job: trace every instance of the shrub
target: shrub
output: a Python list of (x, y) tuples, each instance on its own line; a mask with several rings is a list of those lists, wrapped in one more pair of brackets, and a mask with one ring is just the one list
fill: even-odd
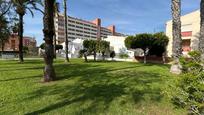
[(174, 88), (173, 84), (170, 91), (172, 101), (176, 106), (184, 108), (187, 108), (191, 114), (204, 114), (204, 74), (201, 60), (200, 59), (200, 53), (196, 51), (194, 51), (189, 53), (189, 55), (192, 57), (189, 59), (181, 58), (180, 61), (181, 65), (182, 64), (184, 72), (176, 81), (174, 85), (176, 86)]
[(80, 50), (78, 54), (79, 54), (78, 57), (78, 58), (82, 58), (84, 54), (84, 53), (87, 51), (83, 49), (81, 50)]
[[(61, 45), (56, 45), (56, 50), (64, 49), (63, 48), (63, 46)], [(45, 49), (45, 43), (42, 43), (40, 46), (41, 49)]]
[(112, 59), (116, 56), (115, 51), (111, 51), (110, 54), (110, 56)]
[(182, 66), (183, 72), (188, 72), (199, 71), (200, 72), (203, 68), (201, 61), (201, 53), (197, 51), (193, 51), (188, 53), (191, 58), (187, 58), (183, 57), (180, 58), (180, 63)]
[(27, 46), (23, 46), (23, 51), (26, 55), (29, 51), (29, 48)]
[(63, 48), (63, 46), (61, 45), (56, 45), (56, 50), (64, 49)]
[(125, 59), (129, 57), (129, 55), (127, 54), (119, 54), (119, 57), (123, 59)]

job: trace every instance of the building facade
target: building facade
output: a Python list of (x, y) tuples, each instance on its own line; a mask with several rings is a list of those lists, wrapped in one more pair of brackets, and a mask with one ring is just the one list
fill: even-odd
[[(182, 43), (182, 50), (184, 55), (185, 55), (190, 51), (194, 50), (198, 50), (199, 35), (200, 31), (200, 11), (198, 10), (191, 13), (187, 14), (183, 16), (181, 16), (181, 27)], [(170, 58), (172, 55), (173, 40), (172, 33), (172, 20), (171, 20), (166, 23), (166, 35), (170, 38), (169, 43), (167, 49), (167, 54)]]
[[(116, 32), (116, 27), (113, 25), (106, 28), (101, 26), (101, 19), (98, 18), (92, 21), (88, 21), (76, 18), (69, 16), (68, 17), (68, 22), (67, 26), (68, 30), (68, 37), (69, 41), (71, 41), (78, 38), (79, 39), (100, 39), (107, 38), (108, 34), (109, 35), (121, 36), (124, 35)], [(64, 27), (65, 27), (64, 15), (60, 14), (56, 14), (55, 23), (55, 28), (57, 44), (61, 44), (61, 43), (65, 42), (65, 31)]]
[[(9, 39), (7, 43), (6, 43), (4, 47), (4, 51), (19, 51), (19, 42), (18, 35), (16, 34), (12, 34)], [(23, 38), (23, 46), (30, 48), (36, 48), (37, 46), (37, 40), (36, 42), (35, 38), (30, 37), (26, 36), (24, 37)]]

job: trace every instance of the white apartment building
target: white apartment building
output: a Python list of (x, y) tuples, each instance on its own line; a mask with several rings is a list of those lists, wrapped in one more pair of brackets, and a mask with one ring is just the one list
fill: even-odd
[[(188, 53), (190, 51), (194, 50), (198, 50), (198, 46), (199, 38), (198, 40), (200, 29), (200, 10), (198, 10), (193, 12), (192, 12), (183, 16), (181, 16), (181, 21), (182, 25), (181, 29), (182, 41), (182, 50), (184, 55)], [(173, 40), (172, 33), (172, 20), (171, 20), (166, 23), (166, 35), (170, 38), (169, 43), (167, 49), (167, 54), (170, 58), (172, 55)]]
[[(80, 19), (68, 16), (68, 25), (67, 23), (68, 31), (68, 37), (69, 41), (71, 41), (78, 38), (79, 39), (100, 39), (105, 38), (109, 35), (123, 36), (123, 34), (117, 33), (115, 30), (115, 26), (113, 25), (106, 28), (101, 26), (101, 19), (98, 18), (93, 21), (87, 21)], [(57, 44), (61, 44), (61, 43), (65, 42), (65, 31), (64, 27), (65, 27), (64, 15), (60, 14), (58, 14), (55, 19), (55, 26), (56, 34)]]

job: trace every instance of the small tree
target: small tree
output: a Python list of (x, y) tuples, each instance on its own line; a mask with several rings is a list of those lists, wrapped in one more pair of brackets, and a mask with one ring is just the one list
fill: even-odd
[(146, 56), (147, 56), (149, 51), (152, 47), (153, 46), (154, 38), (152, 34), (149, 34), (145, 33), (143, 34), (139, 34), (133, 37), (134, 36), (127, 37), (125, 41), (125, 44), (127, 48), (132, 49), (141, 48), (143, 50), (144, 56), (144, 63), (146, 63)]
[(146, 63), (146, 59), (147, 55), (153, 55), (162, 56), (163, 54), (166, 50), (166, 46), (168, 45), (168, 41), (169, 41), (167, 36), (162, 32), (154, 34), (149, 34), (145, 33), (143, 34), (139, 34), (135, 36), (130, 36), (126, 38), (125, 43), (126, 47), (129, 49), (135, 49), (139, 48), (143, 50), (144, 54), (144, 63)]
[(112, 58), (112, 61), (115, 56), (116, 56), (115, 51), (111, 51), (110, 53), (110, 57)]
[(83, 45), (84, 49), (86, 49), (86, 53), (85, 51), (86, 56), (90, 54), (93, 54), (94, 56), (94, 61), (96, 61), (96, 57), (97, 45), (97, 41), (95, 40), (84, 40)]
[[(56, 45), (55, 48), (56, 46), (55, 50), (59, 50), (64, 48), (63, 47), (62, 45)], [(41, 49), (45, 49), (45, 43), (42, 43), (40, 46)]]
[(160, 32), (153, 35), (154, 38), (154, 41), (152, 47), (149, 52), (150, 55), (155, 55), (160, 57), (164, 55), (163, 54), (166, 52), (166, 48), (168, 44), (169, 40), (169, 38), (164, 34), (166, 33)]
[(29, 50), (30, 49), (26, 46), (23, 46), (23, 53), (28, 54)]
[(136, 41), (135, 36), (128, 36), (125, 40), (125, 46), (129, 49), (136, 49), (135, 41), (135, 39)]
[(56, 50), (64, 49), (63, 48), (63, 46), (61, 45), (56, 45), (55, 51)]
[(102, 40), (100, 41), (98, 41), (98, 50), (101, 54), (102, 53), (103, 60), (105, 60), (105, 53), (108, 52), (109, 52), (110, 48), (110, 42), (109, 42)]
[(44, 49), (45, 47), (45, 43), (42, 43), (40, 46), (41, 49)]

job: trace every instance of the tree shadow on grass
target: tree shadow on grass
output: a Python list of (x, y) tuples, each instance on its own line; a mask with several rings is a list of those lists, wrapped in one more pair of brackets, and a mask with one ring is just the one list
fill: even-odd
[(79, 77), (84, 76), (81, 78), (84, 78), (92, 76), (98, 76), (96, 75), (105, 73), (106, 74), (108, 72), (121, 70), (130, 69), (138, 67), (142, 67), (140, 65), (136, 66), (132, 66), (116, 68), (108, 67), (110, 68), (106, 67), (107, 68), (102, 67), (99, 65), (80, 64), (72, 64), (66, 65), (68, 64), (64, 64), (60, 65), (56, 65), (55, 68), (55, 69), (57, 73), (57, 80), (61, 80), (74, 78), (75, 77)]
[(0, 82), (7, 82), (19, 80), (23, 80), (35, 78), (40, 78), (41, 76), (39, 74), (38, 76), (34, 76), (26, 77), (14, 78), (8, 79), (0, 80)]
[[(56, 101), (58, 103), (51, 104), (42, 108), (41, 109), (26, 113), (26, 115), (32, 115), (45, 113), (75, 104), (75, 103), (80, 104), (79, 108), (76, 112), (78, 114), (84, 114), (97, 113), (100, 111), (106, 111), (110, 107), (112, 102), (117, 98), (124, 96), (130, 96), (135, 103), (136, 104), (146, 100), (158, 102), (164, 97), (161, 94), (161, 87), (156, 86), (152, 87), (153, 83), (162, 83), (162, 76), (155, 72), (136, 71), (137, 67), (142, 67), (142, 65), (135, 66), (131, 65), (129, 66), (116, 68), (108, 67), (104, 67), (100, 65), (96, 64), (93, 65), (89, 64), (66, 64), (62, 65), (56, 65), (56, 71), (59, 76), (59, 82), (62, 80), (72, 80), (76, 83), (69, 85), (71, 84), (55, 85), (47, 86), (43, 86), (35, 91), (30, 93), (27, 100), (31, 100), (45, 96), (56, 95), (61, 95)], [(80, 106), (88, 101), (92, 102), (84, 108), (82, 108)], [(122, 102), (127, 103), (131, 101), (130, 99), (126, 99)], [(77, 78), (77, 80), (74, 79)]]
[(43, 67), (35, 66), (37, 67), (24, 67), (14, 68), (0, 69), (0, 71), (4, 72), (3, 71), (5, 72), (10, 71), (20, 71), (33, 70), (43, 70)]
[[(94, 85), (90, 87), (84, 88), (72, 88), (69, 92), (63, 93), (62, 97), (63, 99), (59, 102), (41, 109), (36, 111), (34, 111), (30, 113), (26, 113), (26, 115), (33, 115), (45, 113), (53, 110), (58, 109), (62, 107), (67, 106), (74, 103), (80, 102), (80, 103), (84, 102), (88, 100), (92, 100), (92, 104), (85, 109), (81, 110), (83, 111), (83, 113), (87, 111), (88, 112), (92, 111), (96, 111), (97, 103), (102, 102), (104, 102), (104, 108), (102, 109), (106, 109), (108, 108), (110, 103), (117, 97), (119, 97), (124, 94), (125, 94), (124, 89), (123, 91), (124, 86), (120, 86), (112, 84), (108, 85)], [(56, 93), (55, 91), (51, 93)], [(77, 98), (74, 98), (75, 97)]]

